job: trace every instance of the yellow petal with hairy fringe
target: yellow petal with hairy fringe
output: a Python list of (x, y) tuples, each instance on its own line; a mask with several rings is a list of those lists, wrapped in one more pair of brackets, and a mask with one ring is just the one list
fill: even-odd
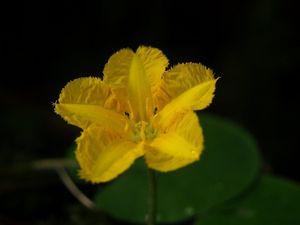
[(138, 55), (134, 55), (131, 64), (129, 72), (128, 85), (128, 97), (133, 115), (134, 121), (148, 121), (153, 114), (153, 102), (152, 97), (149, 80), (146, 74), (144, 66), (142, 61)]
[(126, 170), (132, 165), (135, 160), (143, 155), (143, 149), (142, 147), (124, 139), (121, 134), (96, 126), (92, 126), (83, 131), (82, 135), (75, 141), (77, 142), (76, 157), (81, 168), (80, 173), (81, 178), (90, 181), (94, 183), (106, 182), (111, 180), (115, 178)]
[(157, 117), (166, 124), (172, 124), (174, 120), (178, 119), (177, 118), (176, 115), (178, 114), (177, 113), (195, 110), (200, 110), (208, 106), (211, 102), (214, 95), (213, 94), (215, 90), (215, 86), (216, 80), (210, 80), (212, 81), (207, 81), (203, 83), (201, 83), (184, 92), (169, 103), (158, 113)]
[(203, 149), (203, 138), (202, 131), (200, 126), (196, 115), (191, 110), (187, 113), (183, 114), (177, 114), (177, 119), (172, 125), (168, 126), (164, 126), (164, 123), (158, 123), (161, 125), (160, 132), (156, 138), (146, 148), (146, 152), (145, 156), (147, 165), (151, 168), (163, 172), (165, 172), (178, 169), (191, 163), (199, 159), (200, 154)]
[[(97, 123), (107, 127), (112, 127), (116, 129), (124, 129), (126, 123), (125, 118), (121, 115), (111, 110), (105, 109), (108, 100), (111, 96), (110, 88), (99, 78), (88, 77), (86, 78), (82, 78), (76, 79), (68, 83), (63, 89), (59, 97), (58, 103), (55, 104), (55, 112), (62, 116), (69, 123), (82, 128), (86, 128), (88, 126), (92, 123)], [(111, 104), (110, 107), (116, 107)]]
[(100, 78), (91, 77), (87, 77), (85, 78), (79, 78), (69, 82), (62, 90), (60, 95), (59, 98), (58, 102), (62, 104), (86, 104), (104, 106), (105, 103), (110, 94), (110, 88), (105, 84), (103, 82)]
[(137, 49), (136, 53), (142, 61), (146, 76), (147, 76), (150, 83), (151, 89), (155, 89), (161, 79), (163, 74), (165, 70), (168, 65), (168, 60), (164, 54), (159, 49), (150, 47), (149, 47), (142, 46)]
[(187, 63), (183, 64), (178, 64), (169, 70), (165, 72), (163, 79), (164, 81), (164, 87), (163, 87), (170, 97), (174, 98), (178, 96), (189, 89), (190, 89), (204, 82), (214, 80), (214, 76), (212, 70), (199, 63)]
[(103, 81), (108, 84), (113, 88), (111, 89), (120, 88), (127, 88), (129, 70), (131, 65), (132, 59), (135, 53), (130, 49), (121, 49), (121, 50), (113, 54), (109, 59), (104, 68), (103, 73)]
[[(205, 82), (214, 80), (214, 76), (212, 70), (198, 63), (187, 63), (183, 64), (178, 64), (169, 70), (164, 73), (163, 78), (156, 93), (155, 93), (159, 108), (161, 108), (173, 99), (182, 94), (188, 90), (200, 84)], [(212, 101), (210, 100), (207, 105), (203, 105), (203, 101), (201, 101), (200, 105), (192, 110), (198, 110), (202, 109), (208, 105)], [(213, 95), (210, 95), (211, 99), (212, 99)]]
[(133, 57), (135, 53), (131, 49), (122, 49), (111, 56), (105, 66), (103, 72), (103, 79), (104, 83), (110, 86), (112, 91), (113, 96), (107, 101), (115, 106), (114, 107), (116, 111), (122, 114), (130, 112), (130, 109), (128, 103), (128, 77), (131, 64)]
[(140, 57), (142, 62), (144, 66), (145, 72), (149, 80), (152, 94), (153, 98), (154, 105), (159, 109), (161, 108), (161, 102), (165, 102), (165, 97), (162, 92), (161, 93), (160, 87), (162, 83), (162, 76), (165, 71), (165, 70), (168, 65), (168, 60), (166, 56), (158, 49), (149, 47), (142, 46), (137, 49), (137, 50), (136, 54)]

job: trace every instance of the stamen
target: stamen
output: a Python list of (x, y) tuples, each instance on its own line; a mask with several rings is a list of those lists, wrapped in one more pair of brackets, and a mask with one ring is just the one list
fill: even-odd
[(141, 141), (148, 141), (154, 139), (157, 133), (156, 129), (154, 129), (152, 125), (150, 123), (143, 121), (139, 121), (141, 122), (136, 123), (133, 128), (131, 134), (131, 140), (137, 143)]

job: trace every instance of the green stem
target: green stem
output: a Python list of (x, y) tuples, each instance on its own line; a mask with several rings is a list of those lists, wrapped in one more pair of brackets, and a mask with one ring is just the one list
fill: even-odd
[(156, 223), (156, 182), (155, 171), (149, 168), (148, 170), (149, 184), (148, 204), (148, 212), (147, 221), (147, 225), (155, 225)]

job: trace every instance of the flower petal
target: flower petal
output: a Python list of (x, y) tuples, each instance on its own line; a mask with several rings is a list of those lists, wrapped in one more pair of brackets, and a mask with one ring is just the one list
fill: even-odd
[(93, 123), (95, 123), (101, 126), (108, 128), (112, 128), (116, 130), (124, 130), (126, 127), (126, 118), (120, 114), (113, 111), (105, 109), (104, 107), (92, 105), (76, 104), (55, 104), (55, 112), (59, 114), (68, 122), (72, 124), (81, 128), (86, 128)]
[(166, 90), (170, 96), (174, 98), (175, 97), (179, 95), (197, 85), (203, 83), (207, 81), (214, 80), (214, 76), (212, 70), (199, 63), (186, 63), (184, 64), (178, 64), (169, 70), (164, 74), (164, 79)]
[(85, 129), (81, 136), (75, 141), (77, 142), (76, 157), (81, 167), (80, 174), (81, 178), (90, 181), (94, 183), (106, 182), (113, 179), (126, 170), (132, 165), (135, 159), (143, 155), (143, 149), (141, 146), (125, 140), (118, 133), (105, 129), (95, 126), (90, 126), (89, 128)]
[(177, 114), (177, 120), (173, 124), (168, 127), (164, 126), (164, 124), (157, 124), (161, 125), (160, 130), (158, 135), (149, 146), (147, 146), (145, 155), (146, 161), (149, 167), (159, 171), (165, 172), (178, 169), (179, 168), (187, 165), (199, 159), (200, 154), (203, 149), (203, 137), (201, 128), (199, 124), (198, 119), (194, 112), (190, 111), (183, 114)]
[(214, 79), (212, 71), (201, 64), (190, 63), (186, 64), (180, 64), (176, 66), (172, 69), (165, 73), (164, 78), (164, 82), (161, 88), (166, 100), (168, 95), (170, 102), (164, 106), (157, 116), (160, 117), (160, 120), (167, 124), (171, 124), (174, 119), (174, 115), (176, 118), (176, 113), (182, 112), (190, 110), (200, 110), (208, 106), (211, 102), (214, 95), (215, 86), (217, 79)]
[(153, 106), (151, 90), (149, 81), (145, 71), (144, 66), (142, 61), (136, 53), (133, 58), (131, 64), (129, 72), (128, 89), (128, 97), (135, 121), (148, 121), (151, 116), (152, 116), (153, 112)]
[(168, 65), (168, 60), (164, 54), (163, 55), (162, 51), (156, 48), (141, 46), (137, 49), (136, 53), (142, 61), (147, 78), (148, 77), (151, 87), (152, 88), (156, 88), (156, 87), (161, 79), (163, 74), (165, 70)]
[(213, 96), (213, 93), (215, 89), (215, 86), (216, 80), (211, 80), (213, 81), (208, 81), (204, 83), (202, 83), (190, 89), (174, 99), (169, 103), (155, 116), (167, 126), (170, 124), (172, 124), (175, 119), (176, 121), (177, 114), (188, 111), (193, 110), (197, 110), (205, 108), (211, 101)]
[(133, 118), (136, 120), (147, 120), (147, 117), (151, 117), (153, 113), (153, 97), (156, 101), (156, 94), (162, 80), (162, 76), (168, 64), (168, 60), (159, 49), (150, 47), (140, 46), (135, 53), (129, 49), (123, 49), (111, 56), (103, 71), (104, 75), (104, 82), (108, 84), (112, 87), (112, 92), (116, 95), (120, 102), (125, 102), (128, 97), (131, 103), (130, 111), (133, 111)]
[(132, 60), (135, 53), (130, 49), (121, 49), (121, 50), (113, 54), (109, 59), (104, 68), (103, 73), (104, 74), (103, 81), (108, 84), (114, 89), (127, 87), (128, 81), (128, 76)]
[(124, 113), (129, 113), (130, 109), (128, 103), (128, 88), (127, 90), (128, 82), (128, 77), (131, 64), (133, 57), (135, 53), (131, 49), (125, 48), (113, 54), (109, 59), (104, 68), (103, 73), (104, 74), (103, 79), (104, 83), (109, 85), (113, 94), (113, 98), (110, 98), (110, 102), (114, 105), (117, 112)]
[[(174, 67), (166, 72), (163, 77), (163, 81), (160, 86), (156, 95), (160, 96), (161, 101), (159, 105), (161, 106), (165, 105), (173, 99), (185, 94), (181, 99), (188, 98), (185, 105), (194, 110), (199, 110), (204, 108), (208, 106), (211, 102), (213, 97), (213, 93), (215, 89), (215, 81), (214, 76), (212, 71), (201, 64), (193, 63), (187, 63), (185, 64), (179, 64)], [(204, 84), (209, 85), (204, 88)]]
[(59, 103), (68, 104), (83, 104), (98, 105), (103, 106), (105, 103), (110, 94), (110, 90), (108, 86), (104, 84), (102, 80), (100, 78), (92, 77), (82, 77), (84, 78), (79, 78), (69, 82), (67, 84), (62, 90), (59, 97)]
[(164, 54), (159, 49), (150, 47), (149, 47), (142, 46), (137, 49), (137, 55), (141, 58), (141, 62), (142, 60), (144, 66), (145, 72), (149, 80), (154, 103), (156, 107), (159, 107), (161, 100), (162, 96), (161, 95), (160, 88), (162, 81), (162, 76), (165, 71), (165, 70), (168, 65), (168, 60)]
[(55, 104), (55, 112), (62, 116), (69, 123), (82, 128), (85, 128), (94, 122), (104, 126), (114, 127), (116, 129), (123, 129), (126, 124), (126, 118), (119, 114), (111, 110), (107, 109), (108, 101), (110, 97), (111, 93), (109, 87), (102, 82), (100, 78), (86, 77), (88, 78), (79, 78), (72, 81), (67, 84), (63, 89), (59, 97), (58, 103)]

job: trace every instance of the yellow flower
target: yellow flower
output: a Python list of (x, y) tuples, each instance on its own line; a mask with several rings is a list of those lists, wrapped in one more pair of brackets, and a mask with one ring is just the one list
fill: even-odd
[(216, 81), (211, 70), (200, 64), (194, 63), (179, 64), (166, 71), (168, 60), (159, 49), (141, 46), (134, 52), (130, 49), (123, 49), (112, 55), (104, 68), (103, 75), (103, 81), (101, 78), (89, 77), (76, 79), (68, 83), (63, 89), (55, 106), (55, 112), (62, 116), (67, 122), (83, 129), (81, 136), (77, 140), (76, 157), (81, 168), (80, 175), (83, 179), (96, 183), (109, 181), (128, 169), (138, 157), (144, 156), (148, 167), (158, 171), (164, 172), (178, 169), (199, 159), (200, 154), (203, 149), (203, 134), (196, 115), (193, 111), (203, 109), (211, 103), (213, 96)]

